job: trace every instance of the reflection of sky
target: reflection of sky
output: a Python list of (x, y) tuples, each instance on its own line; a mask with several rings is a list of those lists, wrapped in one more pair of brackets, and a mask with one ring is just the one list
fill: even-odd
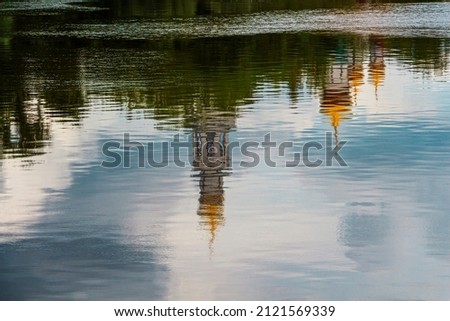
[[(100, 146), (108, 138), (119, 139), (125, 130), (135, 139), (145, 141), (170, 137), (172, 133), (155, 131), (155, 120), (145, 119), (137, 112), (128, 118), (107, 100), (91, 95), (90, 104), (94, 106), (79, 128), (52, 125), (52, 143), (44, 156), (35, 157), (36, 164), (30, 167), (20, 166), (22, 160), (4, 160), (1, 167), (2, 213), (0, 281), (1, 285), (0, 297), (21, 299), (46, 298), (91, 299), (100, 298), (187, 299), (449, 299), (448, 263), (450, 238), (447, 195), (450, 191), (448, 180), (449, 136), (448, 112), (445, 105), (450, 91), (448, 81), (437, 84), (427, 79), (418, 79), (391, 64), (387, 65), (386, 78), (376, 100), (371, 84), (362, 86), (351, 119), (343, 121), (339, 129), (340, 138), (349, 141), (342, 153), (350, 168), (270, 168), (263, 166), (247, 169), (235, 168), (232, 174), (224, 178), (226, 224), (218, 233), (212, 253), (208, 246), (209, 234), (200, 228), (197, 213), (199, 192), (198, 182), (191, 178), (191, 169), (99, 169)], [(253, 104), (238, 120), (237, 131), (230, 136), (238, 140), (261, 139), (270, 130), (274, 132), (274, 139), (304, 141), (323, 137), (323, 131), (331, 129), (326, 116), (319, 114), (319, 99), (307, 96), (299, 100), (297, 109), (293, 109), (286, 89), (280, 88)], [(270, 93), (272, 86), (266, 84), (260, 89)]]
[[(16, 228), (2, 234), (5, 241), (11, 233), (10, 241), (0, 245), (2, 256), (0, 272), (0, 298), (5, 299), (139, 299), (159, 299), (164, 297), (164, 266), (160, 261), (161, 244), (165, 217), (169, 200), (176, 192), (175, 187), (180, 175), (175, 171), (168, 171), (163, 175), (149, 169), (146, 176), (136, 169), (114, 171), (98, 168), (100, 146), (90, 145), (90, 150), (84, 150), (86, 154), (78, 158), (58, 157), (67, 162), (64, 168), (45, 163), (35, 170), (30, 169), (22, 174), (20, 166), (15, 170), (4, 168), (17, 176), (13, 179), (7, 176), (7, 182), (14, 182), (17, 186), (11, 197), (2, 203), (15, 210), (7, 212), (14, 217), (9, 223)], [(66, 173), (71, 173), (71, 180), (65, 184), (56, 184)], [(96, 165), (80, 169), (80, 159), (85, 166), (89, 157)], [(27, 173), (44, 174), (42, 169), (54, 171), (35, 179)], [(167, 202), (162, 202), (163, 198), (159, 190), (167, 191)], [(16, 265), (23, 266), (19, 271), (13, 272)], [(28, 185), (30, 190), (27, 194), (18, 192), (26, 190)], [(17, 216), (26, 213), (26, 218)], [(57, 143), (51, 148), (58, 149)], [(135, 284), (130, 288), (129, 283)]]
[[(436, 157), (434, 146), (438, 145), (443, 158), (447, 155), (445, 131), (410, 115), (407, 121), (375, 122), (371, 129), (357, 119), (343, 124), (342, 137), (352, 137), (344, 154), (351, 167), (340, 169), (272, 169), (262, 166), (251, 169), (236, 169), (231, 176), (225, 178), (226, 208), (226, 225), (219, 233), (212, 256), (207, 246), (208, 236), (199, 227), (196, 212), (198, 195), (197, 186), (189, 177), (190, 169), (143, 170), (133, 169), (102, 170), (96, 167), (103, 128), (96, 129), (95, 124), (103, 117), (102, 124), (106, 129), (109, 118), (118, 138), (121, 128), (137, 135), (148, 130), (148, 137), (154, 137), (154, 129), (148, 129), (148, 120), (118, 121), (112, 114), (94, 113), (84, 121), (85, 139), (67, 139), (74, 134), (63, 130), (52, 137), (61, 137), (68, 146), (86, 152), (76, 157), (53, 157), (66, 164), (56, 167), (46, 162), (28, 170), (3, 163), (5, 185), (16, 183), (19, 189), (29, 185), (35, 192), (22, 199), (1, 200), (5, 204), (40, 204), (33, 212), (47, 214), (28, 226), (32, 236), (3, 247), (2, 274), (9, 275), (15, 265), (33, 262), (33, 266), (2, 280), (4, 298), (56, 297), (62, 295), (67, 284), (72, 288), (67, 298), (113, 298), (122, 290), (131, 298), (256, 298), (354, 299), (359, 298), (449, 298), (448, 285), (434, 276), (447, 273), (439, 257), (448, 257), (448, 229), (450, 218), (446, 213), (448, 186), (444, 162)], [(277, 136), (285, 138), (320, 134), (318, 127), (326, 118), (316, 117), (313, 112), (293, 115), (279, 114)], [(239, 120), (238, 131), (232, 136), (244, 140), (248, 136), (261, 138), (261, 118), (272, 119), (270, 108), (258, 107)], [(55, 156), (64, 149), (56, 140), (51, 147)], [(402, 164), (390, 156), (399, 154), (406, 158)], [(294, 120), (311, 114), (311, 121)], [(72, 175), (58, 183), (64, 175)], [(19, 212), (31, 212), (22, 208)]]
[[(81, 233), (72, 233), (68, 238), (57, 238), (49, 232), (49, 237), (41, 236), (25, 240), (12, 244), (6, 243), (0, 245), (1, 258), (0, 263), (0, 300), (110, 300), (139, 299), (156, 300), (164, 297), (164, 266), (154, 263), (157, 259), (152, 247), (148, 247), (144, 251), (132, 245), (123, 244), (114, 240), (114, 235), (98, 237)], [(55, 226), (61, 229), (65, 226)]]
[[(361, 103), (356, 107), (354, 118), (343, 124), (340, 135), (350, 141), (343, 153), (351, 168), (314, 169), (300, 168), (294, 171), (261, 167), (251, 169), (236, 169), (227, 181), (226, 226), (219, 236), (212, 263), (188, 251), (192, 244), (183, 244), (176, 256), (183, 262), (180, 266), (211, 264), (216, 274), (205, 275), (203, 270), (185, 272), (192, 282), (174, 281), (175, 286), (171, 286), (173, 298), (181, 298), (194, 289), (194, 284), (203, 284), (193, 298), (224, 297), (232, 293), (234, 298), (252, 298), (256, 293), (269, 293), (284, 298), (378, 298), (400, 299), (449, 298), (448, 283), (435, 276), (448, 273), (444, 258), (449, 256), (448, 246), (450, 217), (447, 213), (448, 177), (445, 165), (449, 154), (445, 104), (447, 92), (443, 86), (434, 87), (431, 80), (420, 80), (426, 83), (409, 96), (387, 95), (386, 92), (401, 92), (402, 87), (418, 81), (388, 68), (385, 84), (379, 91), (378, 101), (369, 85), (362, 89), (360, 95)], [(267, 100), (256, 103), (252, 111), (238, 121), (237, 139), (258, 138), (260, 142), (269, 127), (278, 139), (320, 137), (323, 120), (308, 110), (289, 112), (286, 94), (286, 112), (280, 113), (284, 101), (279, 100), (275, 110)], [(427, 100), (429, 85), (436, 89), (432, 99)], [(443, 118), (433, 122), (436, 116), (442, 114)], [(231, 257), (235, 258), (232, 265), (226, 260)], [(216, 275), (220, 275), (220, 280), (212, 281)], [(199, 248), (203, 240), (197, 240)], [(178, 229), (174, 234), (184, 233)], [(327, 284), (333, 284), (332, 290)]]
[(12, 239), (24, 232), (28, 224), (33, 223), (36, 218), (31, 213), (40, 216), (39, 209), (40, 205), (45, 201), (47, 196), (45, 190), (52, 190), (56, 191), (70, 184), (70, 171), (67, 161), (71, 153), (69, 145), (78, 146), (79, 142), (74, 131), (65, 130), (56, 125), (54, 130), (58, 132), (53, 142), (52, 158), (47, 155), (37, 156), (29, 163), (27, 159), (19, 160), (3, 161), (2, 168), (2, 200), (5, 205), (0, 218), (0, 240), (6, 238), (8, 241), (10, 234)]

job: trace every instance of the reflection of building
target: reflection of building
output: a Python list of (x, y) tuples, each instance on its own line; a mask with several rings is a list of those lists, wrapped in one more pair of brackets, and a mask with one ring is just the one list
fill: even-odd
[(194, 132), (194, 159), (193, 164), (194, 170), (200, 172), (195, 176), (199, 177), (200, 194), (198, 214), (201, 218), (201, 224), (210, 231), (210, 245), (211, 249), (215, 238), (217, 229), (224, 223), (224, 198), (223, 179), (227, 174), (224, 170), (230, 167), (230, 156), (227, 149), (228, 143), (228, 132), (235, 127), (235, 115), (228, 116), (220, 116), (213, 118), (202, 120), (200, 125)]
[(338, 128), (342, 120), (348, 118), (352, 111), (351, 107), (357, 104), (357, 99), (359, 88), (364, 82), (364, 74), (363, 59), (361, 55), (357, 55), (354, 49), (352, 58), (349, 57), (347, 52), (341, 48), (339, 51), (335, 60), (330, 66), (324, 87), (321, 102), (321, 107), (320, 112), (329, 116), (330, 122), (334, 129), (335, 133), (335, 142), (338, 143)]
[(375, 91), (377, 94), (378, 87), (383, 84), (385, 74), (384, 51), (384, 46), (383, 39), (378, 36), (373, 36), (369, 38), (370, 51), (369, 74), (369, 79), (371, 83), (375, 86)]
[(330, 116), (332, 127), (338, 127), (342, 118), (345, 118), (351, 110), (350, 107), (352, 104), (349, 80), (349, 76), (348, 63), (343, 64), (333, 64), (330, 71), (323, 93), (321, 107), (321, 112)]
[(351, 107), (352, 103), (350, 87), (348, 62), (344, 62), (332, 64), (329, 73), (323, 92), (320, 112), (324, 114), (328, 115), (335, 132), (335, 143), (338, 143), (338, 128), (342, 119), (344, 119), (348, 117), (351, 111)]

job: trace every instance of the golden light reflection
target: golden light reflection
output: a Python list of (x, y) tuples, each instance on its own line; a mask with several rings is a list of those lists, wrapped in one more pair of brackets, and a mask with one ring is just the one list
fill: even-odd
[(353, 106), (356, 106), (358, 103), (358, 94), (360, 90), (360, 88), (364, 83), (364, 67), (362, 61), (356, 61), (356, 59), (354, 59), (349, 67), (349, 79), (352, 91), (353, 102)]
[(198, 214), (201, 218), (201, 223), (205, 228), (209, 230), (210, 234), (209, 247), (212, 252), (217, 230), (225, 223), (224, 216), (224, 199), (223, 190), (215, 194), (211, 191), (207, 191), (203, 188), (201, 188), (201, 195), (199, 199), (199, 205)]

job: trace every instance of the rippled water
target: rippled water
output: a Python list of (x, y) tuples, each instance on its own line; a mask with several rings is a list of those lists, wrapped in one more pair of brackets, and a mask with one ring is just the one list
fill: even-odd
[[(186, 300), (321, 300), (450, 300), (450, 214), (448, 205), (450, 141), (450, 3), (369, 3), (365, 1), (156, 1), (115, 1), (92, 2), (36, 1), (0, 1), (0, 298), (4, 300), (92, 300), (101, 299)], [(165, 167), (148, 165), (147, 144), (152, 142), (155, 161), (165, 160), (164, 143), (173, 141), (176, 134), (184, 145), (179, 156), (187, 166), (177, 166), (172, 152)], [(268, 132), (278, 147), (271, 150), (271, 166), (262, 144), (244, 153), (224, 148), (229, 143), (263, 142)], [(131, 164), (108, 169), (100, 164), (114, 160), (103, 153), (107, 142), (121, 143), (115, 155)], [(339, 154), (348, 166), (341, 166), (336, 159), (326, 167), (326, 151), (344, 142)], [(309, 164), (303, 156), (297, 166), (287, 164), (307, 144), (314, 143)], [(280, 143), (294, 143), (284, 155), (277, 155)], [(257, 157), (260, 161), (257, 166), (244, 166)], [(219, 166), (205, 166), (205, 156)], [(321, 167), (306, 166), (323, 159)], [(146, 151), (139, 160), (139, 143)], [(124, 133), (133, 141), (123, 145)]]

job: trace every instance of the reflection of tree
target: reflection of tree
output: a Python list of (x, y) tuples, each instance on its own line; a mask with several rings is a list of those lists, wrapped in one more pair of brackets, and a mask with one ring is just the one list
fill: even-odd
[[(382, 83), (384, 74), (384, 57), (389, 50), (396, 50), (396, 56), (426, 73), (431, 69), (442, 71), (448, 68), (448, 44), (446, 40), (423, 38), (386, 38), (357, 36), (311, 33), (240, 36), (205, 39), (163, 39), (125, 43), (113, 40), (33, 38), (20, 39), (12, 37), (13, 31), (27, 30), (34, 22), (40, 27), (41, 19), (32, 17), (0, 18), (2, 46), (7, 49), (0, 52), (1, 79), (2, 83), (0, 116), (3, 148), (25, 148), (12, 137), (21, 136), (25, 145), (42, 149), (40, 142), (48, 141), (49, 129), (53, 121), (69, 120), (77, 124), (87, 100), (82, 69), (87, 69), (89, 82), (112, 91), (115, 98), (131, 109), (147, 109), (152, 112), (145, 114), (157, 120), (160, 128), (167, 125), (184, 128), (194, 128), (201, 120), (203, 106), (214, 106), (214, 111), (234, 113), (238, 106), (253, 100), (255, 89), (262, 82), (287, 85), (292, 103), (296, 104), (300, 94), (299, 87), (311, 92), (322, 92), (321, 112), (327, 115), (336, 131), (343, 119), (349, 117), (351, 106), (356, 104), (357, 92), (363, 81), (363, 57), (369, 52), (369, 81), (378, 86)], [(200, 2), (154, 1), (111, 1), (111, 10), (127, 16), (127, 10), (139, 12), (161, 12), (160, 7), (167, 6), (176, 11), (195, 9)], [(307, 6), (308, 1), (301, 5), (287, 1), (262, 3), (242, 1), (253, 10), (265, 9), (270, 10), (278, 6)], [(226, 12), (234, 5), (235, 1), (204, 1), (202, 5), (207, 5)], [(77, 22), (76, 18), (64, 15), (57, 18), (59, 22)], [(101, 14), (98, 19), (109, 19)], [(102, 50), (111, 47), (119, 50)], [(335, 54), (339, 45), (341, 53)]]
[[(97, 82), (108, 84), (112, 89), (117, 100), (125, 103), (129, 109), (146, 109), (151, 110), (150, 116), (159, 120), (159, 128), (168, 125), (184, 128), (193, 128), (198, 122), (204, 106), (214, 106), (213, 110), (220, 112), (234, 112), (237, 107), (253, 100), (253, 94), (259, 83), (264, 82), (279, 84), (290, 84), (292, 98), (298, 97), (299, 83), (312, 91), (321, 88), (327, 72), (329, 50), (335, 43), (334, 37), (306, 33), (297, 35), (263, 35), (205, 39), (180, 39), (172, 41), (147, 42), (148, 49), (144, 48), (137, 52), (124, 53), (98, 58), (109, 60), (114, 68), (105, 70), (105, 66), (96, 72), (97, 57), (87, 58)], [(165, 48), (166, 57), (157, 61), (152, 49)]]
[[(371, 83), (377, 86), (382, 84), (384, 72), (384, 58), (387, 48), (385, 44), (389, 41), (374, 37), (339, 35), (330, 35), (314, 33), (301, 33), (293, 35), (283, 34), (269, 35), (237, 36), (221, 38), (144, 41), (136, 44), (140, 50), (112, 52), (108, 50), (104, 53), (99, 49), (93, 57), (86, 56), (85, 64), (89, 65), (91, 73), (96, 76), (91, 81), (108, 86), (114, 91), (115, 98), (131, 109), (149, 109), (147, 115), (158, 120), (158, 128), (193, 128), (198, 122), (204, 106), (213, 106), (215, 111), (232, 112), (240, 106), (253, 101), (255, 90), (262, 81), (288, 87), (292, 104), (295, 104), (302, 92), (322, 93), (321, 112), (328, 116), (333, 127), (338, 128), (342, 121), (351, 115), (351, 106), (356, 105), (358, 92), (367, 74)], [(111, 61), (110, 67), (98, 63), (98, 59)], [(434, 45), (442, 48), (442, 40)], [(163, 59), (158, 58), (158, 53), (164, 53)]]
[(214, 15), (225, 14), (248, 13), (273, 10), (295, 10), (319, 8), (346, 7), (357, 4), (358, 0), (304, 0), (300, 1), (284, 0), (269, 0), (261, 1), (239, 0), (163, 0), (156, 1), (134, 0), (116, 0), (108, 1), (104, 0), (103, 4), (111, 9), (115, 16), (128, 17), (144, 16), (151, 17), (170, 17), (174, 16), (181, 17), (190, 17), (198, 15)]
[[(113, 15), (119, 17), (153, 17), (157, 18), (166, 17), (191, 17), (199, 15), (211, 15), (249, 13), (276, 10), (297, 10), (321, 8), (345, 8), (368, 3), (377, 3), (392, 2), (392, 0), (292, 0), (266, 0), (262, 1), (242, 0), (155, 0), (151, 1), (139, 0), (101, 0), (103, 6), (110, 8)], [(397, 0), (394, 2), (417, 2), (417, 0)]]
[(413, 38), (387, 38), (383, 41), (387, 51), (395, 51), (395, 57), (403, 63), (412, 66), (412, 70), (425, 74), (435, 73), (440, 74), (449, 68), (450, 43), (450, 39), (445, 39), (425, 37), (415, 37)]
[(50, 141), (50, 134), (48, 124), (45, 120), (42, 101), (38, 98), (32, 97), (25, 99), (19, 96), (15, 102), (15, 107), (12, 119), (6, 125), (3, 129), (4, 147), (12, 157), (19, 156), (25, 156), (40, 153), (45, 146), (46, 142)]
[(22, 157), (42, 153), (44, 148), (51, 140), (50, 134), (51, 122), (56, 121), (73, 121), (79, 118), (79, 110), (84, 104), (85, 99), (81, 84), (78, 60), (78, 51), (68, 49), (54, 48), (48, 41), (38, 40), (28, 43), (11, 39), (1, 51), (9, 53), (0, 56), (0, 66), (2, 66), (1, 80), (4, 85), (0, 89), (0, 118), (2, 151), (0, 157)]

